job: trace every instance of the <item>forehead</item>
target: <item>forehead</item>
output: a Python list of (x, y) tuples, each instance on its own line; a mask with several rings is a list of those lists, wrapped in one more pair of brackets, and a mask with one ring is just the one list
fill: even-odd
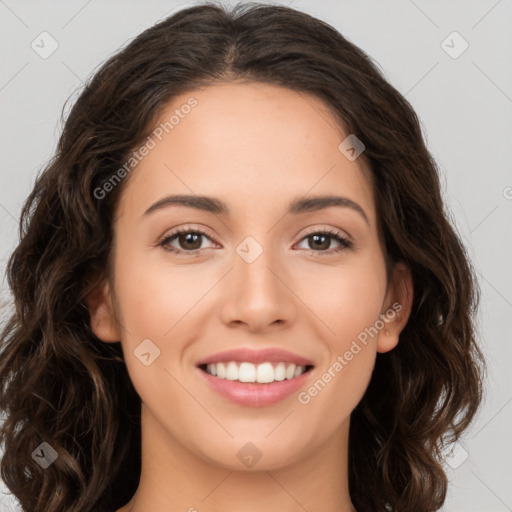
[(172, 99), (163, 109), (151, 135), (152, 148), (132, 172), (120, 204), (120, 215), (135, 212), (142, 213), (151, 203), (170, 193), (194, 194), (218, 197), (230, 205), (230, 210), (242, 216), (259, 211), (283, 208), (293, 199), (307, 195), (336, 194), (346, 196), (363, 206), (372, 225), (376, 225), (372, 189), (368, 172), (361, 158), (351, 162), (337, 147), (348, 135), (334, 117), (326, 104), (314, 96), (282, 87), (258, 83), (223, 83), (188, 92)]

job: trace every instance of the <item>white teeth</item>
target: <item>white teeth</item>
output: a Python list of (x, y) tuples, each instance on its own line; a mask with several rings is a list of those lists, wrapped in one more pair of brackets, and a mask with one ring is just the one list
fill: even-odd
[(212, 364), (213, 367), (217, 367), (216, 368), (217, 377), (224, 379), (226, 378), (226, 372), (225, 367), (223, 363), (218, 363), (215, 365), (216, 364)]
[(295, 373), (296, 365), (292, 363), (292, 364), (289, 365), (286, 370), (286, 379), (290, 379), (294, 378)]
[(226, 369), (226, 379), (229, 380), (238, 380), (238, 367), (236, 363), (234, 362), (229, 362)]
[(240, 364), (238, 371), (238, 380), (241, 382), (256, 382), (256, 369), (254, 364), (244, 362)]
[(274, 378), (274, 370), (270, 362), (264, 362), (266, 363), (259, 364), (256, 369), (256, 382), (261, 383), (269, 383), (273, 382)]
[(243, 362), (227, 361), (229, 362), (211, 363), (206, 365), (206, 372), (219, 378), (236, 381), (251, 383), (270, 383), (276, 381), (288, 380), (299, 376), (305, 372), (306, 367), (292, 363), (281, 362), (277, 363), (266, 362), (256, 365), (249, 362)]
[(284, 363), (279, 363), (274, 370), (274, 378), (276, 381), (280, 381), (284, 380), (286, 375), (286, 371)]

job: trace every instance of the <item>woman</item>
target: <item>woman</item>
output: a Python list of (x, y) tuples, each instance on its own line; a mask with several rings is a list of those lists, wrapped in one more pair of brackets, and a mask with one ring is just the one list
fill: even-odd
[(253, 4), (238, 5), (231, 11), (209, 3), (184, 9), (142, 33), (98, 71), (70, 111), (55, 157), (38, 179), (22, 211), (22, 237), (7, 266), (16, 309), (2, 332), (0, 407), (7, 412), (0, 436), (4, 446), (2, 477), (25, 511), (97, 511), (230, 510), (426, 511), (438, 510), (445, 500), (447, 481), (442, 464), (443, 443), (457, 440), (473, 418), (482, 398), (483, 357), (475, 339), (474, 317), (479, 296), (470, 260), (444, 211), (436, 165), (425, 146), (417, 117), (409, 104), (384, 78), (366, 55), (327, 24), (291, 8)]

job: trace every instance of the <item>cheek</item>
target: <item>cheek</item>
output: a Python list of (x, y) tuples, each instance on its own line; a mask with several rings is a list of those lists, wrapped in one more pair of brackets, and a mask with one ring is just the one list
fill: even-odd
[(307, 277), (297, 280), (296, 285), (299, 297), (307, 297), (305, 301), (311, 313), (312, 319), (317, 325), (319, 320), (327, 328), (321, 331), (328, 335), (329, 345), (337, 350), (343, 350), (346, 344), (375, 323), (379, 318), (385, 293), (385, 267), (378, 262), (371, 262), (358, 261), (356, 265), (314, 269), (302, 274)]
[(327, 298), (321, 292), (311, 297), (319, 307), (318, 315), (329, 329), (322, 328), (322, 339), (327, 355), (322, 361), (321, 367), (317, 368), (316, 375), (310, 386), (302, 390), (297, 399), (300, 408), (304, 408), (303, 419), (320, 435), (326, 436), (333, 432), (350, 415), (365, 393), (372, 376), (376, 355), (376, 342), (378, 330), (375, 330), (375, 324), (379, 319), (382, 297), (378, 282), (364, 281), (355, 273), (349, 277), (339, 278), (338, 291)]
[(116, 263), (115, 287), (119, 310), (118, 314), (122, 325), (122, 346), (128, 372), (135, 388), (145, 403), (166, 403), (171, 395), (178, 404), (183, 395), (182, 390), (170, 374), (181, 380), (181, 367), (191, 330), (204, 323), (202, 317), (205, 298), (219, 277), (206, 268), (202, 271), (191, 265), (171, 268), (161, 262), (157, 264), (134, 253), (128, 257), (119, 259)]
[(300, 392), (297, 397), (298, 407), (297, 411), (302, 419), (302, 429), (314, 432), (313, 436), (322, 439), (327, 439), (349, 418), (354, 409), (361, 400), (370, 382), (374, 366), (376, 351), (372, 346), (361, 346), (356, 353), (348, 352), (352, 354), (349, 361), (344, 353), (317, 371), (316, 379), (312, 379), (311, 384)]
[(385, 292), (385, 268), (380, 266), (378, 261), (373, 264), (349, 268), (336, 268), (333, 272), (308, 276), (307, 280), (303, 281), (303, 294), (308, 290), (308, 305), (315, 314), (310, 317), (311, 324), (320, 326), (318, 333), (325, 345), (327, 353), (313, 383), (298, 396), (298, 402), (311, 413), (305, 416), (307, 422), (315, 422), (314, 418), (324, 417), (325, 410), (330, 411), (329, 417), (325, 419), (332, 429), (351, 413), (364, 394), (370, 381), (376, 357), (376, 341), (380, 326), (379, 317)]
[(120, 305), (120, 317), (124, 323), (125, 333), (129, 338), (151, 338), (164, 340), (172, 337), (172, 332), (175, 328), (179, 328), (179, 322), (184, 319), (193, 316), (195, 307), (207, 293), (211, 286), (210, 279), (205, 279), (204, 273), (187, 271), (183, 268), (168, 269), (163, 265), (155, 265), (148, 261), (138, 264), (135, 258), (131, 260), (120, 261), (116, 269), (116, 292)]

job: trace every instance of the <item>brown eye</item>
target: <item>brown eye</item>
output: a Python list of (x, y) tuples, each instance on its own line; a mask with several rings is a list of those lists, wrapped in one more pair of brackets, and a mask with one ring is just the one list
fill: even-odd
[[(346, 238), (342, 237), (337, 231), (319, 231), (308, 234), (302, 240), (308, 240), (308, 249), (315, 253), (325, 253), (330, 254), (352, 248), (352, 242)], [(333, 240), (339, 244), (339, 247), (331, 249), (332, 242)]]
[(198, 249), (202, 246), (201, 234), (189, 232), (183, 234), (181, 233), (177, 235), (177, 239), (180, 246), (183, 248), (193, 250)]
[[(199, 252), (204, 238), (211, 240), (206, 233), (199, 230), (192, 230), (182, 229), (174, 232), (164, 238), (158, 245), (161, 246), (166, 250), (177, 253), (183, 253), (194, 254)], [(170, 245), (173, 241), (178, 245)]]
[(330, 248), (332, 238), (327, 235), (323, 234), (314, 234), (307, 237), (309, 241), (313, 241), (309, 245), (311, 249), (322, 249), (326, 250)]

